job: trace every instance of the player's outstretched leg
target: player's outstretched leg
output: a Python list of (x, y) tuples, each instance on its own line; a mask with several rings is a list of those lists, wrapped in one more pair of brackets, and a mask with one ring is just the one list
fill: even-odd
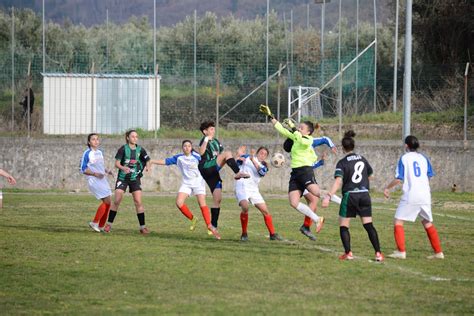
[(235, 159), (230, 151), (226, 151), (222, 153), (217, 157), (217, 162), (222, 168), (224, 164), (226, 164), (231, 168), (234, 173), (234, 178), (237, 180), (241, 178), (249, 178), (250, 176), (249, 174), (241, 172), (239, 167)]

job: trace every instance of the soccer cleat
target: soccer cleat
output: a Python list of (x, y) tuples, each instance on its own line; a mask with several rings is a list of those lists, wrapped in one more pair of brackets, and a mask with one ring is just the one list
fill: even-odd
[(150, 232), (147, 227), (142, 228), (140, 229), (140, 233), (143, 235), (146, 235), (150, 233)]
[(282, 241), (283, 239), (281, 236), (276, 233), (271, 235), (270, 234), (270, 238), (271, 242), (273, 240)]
[(222, 239), (221, 238), (221, 237), (217, 229), (218, 228), (216, 228), (210, 224), (208, 227), (208, 234), (210, 235), (214, 235), (214, 237), (218, 240)]
[(111, 230), (111, 225), (110, 224), (106, 224), (103, 230), (105, 233), (109, 233)]
[(246, 242), (250, 239), (248, 239), (248, 236), (245, 232), (245, 234), (242, 234), (240, 239), (242, 242)]
[(438, 252), (440, 253), (436, 253), (427, 257), (427, 259), (444, 259), (444, 255), (443, 252)]
[(190, 230), (193, 231), (195, 230), (197, 221), (197, 217), (195, 216), (191, 219), (191, 223)]
[(250, 175), (246, 173), (240, 172), (239, 172), (235, 174), (234, 179), (237, 180), (243, 178), (250, 178)]
[(98, 226), (98, 223), (90, 222), (89, 223), (90, 228), (96, 232), (100, 232), (100, 230)]
[(321, 216), (319, 217), (319, 221), (316, 227), (316, 233), (319, 233), (321, 230), (324, 224), (325, 220), (325, 218)]
[(300, 232), (311, 240), (314, 241), (316, 240), (316, 238), (312, 233), (309, 228), (310, 227), (307, 227), (303, 225), (300, 228)]
[(380, 252), (376, 252), (375, 257), (375, 261), (379, 262), (383, 262), (384, 261), (384, 257), (382, 253)]
[(406, 259), (406, 252), (401, 252), (397, 250), (396, 250), (391, 254), (387, 256), (394, 259)]
[(340, 260), (353, 260), (354, 258), (351, 250), (349, 253), (345, 253), (340, 256), (339, 257)]

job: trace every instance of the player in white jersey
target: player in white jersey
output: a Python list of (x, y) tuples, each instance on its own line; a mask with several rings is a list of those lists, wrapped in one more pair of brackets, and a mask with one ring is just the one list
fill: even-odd
[(435, 254), (427, 257), (430, 259), (444, 259), (444, 255), (442, 251), (438, 233), (433, 223), (433, 219), (431, 209), (431, 197), (429, 181), (434, 174), (432, 166), (428, 158), (417, 152), (419, 145), (418, 139), (414, 136), (410, 135), (405, 138), (405, 148), (407, 152), (399, 160), (394, 180), (388, 184), (384, 191), (385, 198), (389, 198), (391, 189), (401, 183), (404, 183), (402, 188), (403, 194), (395, 214), (394, 225), (394, 235), (397, 247), (397, 250), (388, 257), (399, 259), (406, 259), (405, 237), (403, 225), (405, 221), (409, 221), (414, 222), (419, 215)]
[(95, 132), (88, 135), (87, 144), (89, 148), (83, 153), (80, 168), (82, 174), (86, 175), (89, 191), (94, 194), (96, 198), (102, 200), (102, 202), (97, 210), (93, 221), (89, 222), (89, 226), (96, 232), (100, 232), (103, 228), (106, 222), (111, 203), (111, 189), (105, 175), (112, 175), (111, 171), (106, 169), (105, 166), (104, 159), (102, 151), (98, 148), (100, 144), (99, 136)]
[(235, 181), (235, 192), (237, 200), (241, 209), (240, 219), (242, 228), (241, 241), (248, 241), (248, 232), (247, 234), (248, 219), (249, 203), (251, 203), (261, 212), (270, 235), (270, 240), (283, 240), (275, 231), (272, 220), (272, 215), (268, 212), (268, 208), (262, 196), (259, 191), (259, 183), (262, 177), (269, 171), (265, 160), (269, 154), (267, 147), (261, 147), (256, 151), (252, 150), (250, 155), (246, 154), (246, 146), (240, 146), (237, 152), (238, 157), (237, 162), (240, 166), (240, 172), (250, 175), (250, 178), (242, 178)]
[(176, 205), (183, 215), (188, 218), (191, 222), (190, 230), (192, 231), (196, 228), (197, 219), (189, 209), (185, 202), (187, 197), (195, 195), (199, 205), (208, 230), (219, 240), (220, 236), (216, 228), (211, 225), (210, 212), (205, 199), (206, 195), (205, 186), (205, 182), (198, 168), (198, 165), (201, 158), (199, 154), (192, 149), (192, 143), (189, 139), (182, 142), (182, 149), (183, 153), (175, 155), (164, 160), (151, 160), (151, 164), (164, 165), (168, 166), (173, 165), (177, 165), (182, 175), (182, 183), (179, 189), (176, 199)]

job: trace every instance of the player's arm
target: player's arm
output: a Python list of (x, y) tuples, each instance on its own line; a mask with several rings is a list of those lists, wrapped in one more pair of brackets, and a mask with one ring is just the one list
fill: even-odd
[(312, 168), (315, 169), (316, 169), (323, 166), (325, 162), (325, 161), (327, 158), (327, 152), (323, 152), (321, 159), (321, 160), (318, 161), (313, 164)]
[(390, 196), (390, 190), (396, 186), (397, 186), (402, 183), (402, 180), (395, 178), (385, 187), (384, 192), (384, 196), (387, 198), (391, 197)]
[(330, 201), (333, 195), (341, 188), (342, 184), (342, 178), (343, 177), (337, 176), (331, 188), (324, 198), (323, 197), (322, 206), (323, 208), (328, 207)]
[(337, 148), (330, 138), (325, 136), (321, 137), (315, 138), (313, 140), (313, 145), (312, 143), (313, 148), (323, 145), (326, 145), (331, 148), (332, 152), (335, 153), (337, 152)]
[(6, 178), (8, 182), (12, 185), (15, 185), (16, 183), (16, 181), (12, 175), (11, 175), (7, 172), (2, 169), (0, 169), (0, 176), (2, 176)]
[(268, 168), (265, 162), (260, 162), (255, 156), (251, 156), (251, 161), (255, 167), (258, 173), (261, 177), (265, 176), (268, 171)]
[(206, 135), (201, 141), (199, 148), (199, 153), (202, 157), (206, 151), (209, 140), (210, 140), (208, 136)]
[(400, 184), (404, 181), (405, 170), (405, 166), (403, 162), (403, 155), (399, 160), (397, 165), (395, 177), (385, 188), (384, 191), (384, 197), (389, 198), (391, 189)]
[(243, 145), (238, 147), (236, 154), (235, 159), (239, 164), (239, 162), (242, 163), (248, 156), (245, 155), (246, 151), (246, 147), (247, 146)]
[(154, 164), (159, 165), (166, 165), (165, 160), (161, 159), (157, 159), (157, 160), (152, 159), (149, 161), (152, 166)]

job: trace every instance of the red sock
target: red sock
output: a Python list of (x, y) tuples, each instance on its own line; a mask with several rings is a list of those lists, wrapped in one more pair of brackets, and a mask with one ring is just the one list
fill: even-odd
[(99, 221), (102, 217), (103, 215), (106, 211), (106, 205), (105, 203), (101, 203), (98, 208), (96, 212), (95, 216), (93, 220), (94, 223), (99, 223)]
[(305, 217), (304, 222), (304, 226), (306, 227), (310, 227), (312, 223), (312, 221), (310, 217), (306, 216)]
[(404, 229), (402, 225), (395, 225), (394, 228), (394, 235), (397, 247), (399, 252), (404, 252), (406, 251), (405, 246), (405, 240)]
[(272, 221), (272, 216), (269, 214), (265, 215), (264, 216), (264, 220), (268, 230), (270, 234), (271, 235), (275, 234), (275, 230)]
[(180, 207), (179, 208), (180, 210), (184, 216), (191, 220), (192, 218), (193, 220), (193, 215), (191, 211), (189, 209), (186, 204), (184, 204)]
[(104, 227), (106, 222), (107, 221), (109, 212), (111, 205), (109, 204), (104, 203), (106, 207), (106, 210), (101, 218), (99, 222), (99, 227)]
[(442, 252), (441, 246), (438, 234), (436, 229), (434, 225), (431, 226), (425, 229), (427, 234), (430, 241), (432, 247), (435, 253), (439, 253)]
[(242, 229), (242, 234), (247, 234), (248, 218), (248, 213), (242, 213), (241, 211), (240, 217)]
[(210, 216), (210, 211), (208, 206), (201, 206), (201, 212), (203, 217), (207, 227), (208, 226), (209, 226), (211, 221)]

